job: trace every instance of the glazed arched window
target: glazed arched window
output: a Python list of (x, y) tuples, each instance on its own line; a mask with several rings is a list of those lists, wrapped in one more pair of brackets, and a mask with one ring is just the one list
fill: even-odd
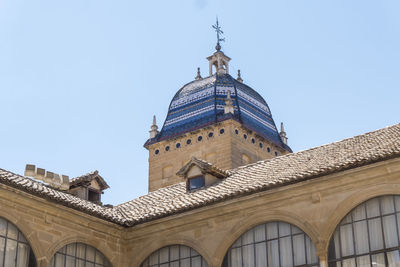
[(152, 253), (141, 265), (141, 267), (208, 267), (208, 265), (202, 256), (195, 250), (189, 247), (182, 245), (170, 245), (162, 248)]
[(315, 248), (310, 238), (299, 228), (288, 223), (282, 222), (269, 222), (269, 223), (258, 225), (245, 233), (235, 241), (235, 242), (229, 249), (224, 259), (223, 267), (273, 267), (278, 266), (282, 267), (299, 266), (319, 266), (319, 263)]
[(367, 201), (354, 208), (340, 223), (335, 230), (330, 242), (329, 249), (329, 257), (328, 255), (329, 266), (400, 266), (399, 244), (400, 236), (400, 196), (381, 196)]
[(19, 231), (15, 225), (5, 219), (0, 217), (0, 266), (17, 267), (36, 267), (36, 261), (34, 255), (30, 246), (23, 234)]
[(49, 267), (77, 267), (75, 266), (84, 267), (111, 267), (112, 265), (102, 253), (95, 248), (91, 246), (81, 243), (71, 243), (58, 250), (51, 260)]

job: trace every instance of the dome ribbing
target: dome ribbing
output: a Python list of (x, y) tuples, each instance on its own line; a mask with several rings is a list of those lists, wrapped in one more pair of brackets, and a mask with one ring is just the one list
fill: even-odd
[[(161, 131), (155, 138), (150, 139), (146, 142), (145, 146), (159, 141), (171, 138), (229, 119), (233, 119), (239, 122), (245, 127), (254, 132), (278, 146), (286, 150), (291, 151), (289, 147), (283, 143), (277, 129), (266, 101), (254, 90), (245, 84), (238, 81), (227, 73), (225, 74), (217, 74), (201, 79), (197, 79), (183, 86), (174, 96), (170, 104), (167, 116)], [(234, 113), (224, 114), (225, 101), (227, 97), (229, 91), (233, 101)]]

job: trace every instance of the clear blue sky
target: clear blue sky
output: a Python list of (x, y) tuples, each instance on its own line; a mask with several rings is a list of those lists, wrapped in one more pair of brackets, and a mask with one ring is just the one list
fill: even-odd
[(115, 204), (130, 200), (147, 192), (148, 153), (142, 146), (147, 139), (153, 114), (157, 115), (159, 124), (163, 124), (170, 101), (177, 90), (196, 76), (196, 67), (201, 67), (204, 77), (207, 72), (208, 64), (205, 58), (214, 52), (216, 37), (211, 28), (217, 14), (225, 34), (224, 52), (231, 57), (231, 75), (241, 68), (243, 80), (262, 95), (268, 103), (276, 123), (285, 122), (290, 146), (297, 151), (339, 140), (400, 122), (400, 1), (352, 0), (231, 1), (211, 0), (164, 1), (76, 0), (63, 1), (45, 0), (0, 0), (0, 167), (22, 174), (26, 163), (32, 163), (49, 170), (74, 177), (97, 169), (110, 185), (103, 198), (103, 202)]

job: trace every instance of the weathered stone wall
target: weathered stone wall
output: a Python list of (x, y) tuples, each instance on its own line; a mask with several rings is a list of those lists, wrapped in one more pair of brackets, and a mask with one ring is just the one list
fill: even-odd
[(123, 232), (123, 227), (117, 225), (72, 209), (45, 200), (6, 186), (0, 184), (0, 216), (15, 224), (28, 240), (36, 257), (38, 263), (38, 267), (46, 267), (55, 253), (61, 248), (69, 243), (80, 242), (93, 246), (103, 253), (110, 261), (115, 266), (124, 266), (121, 247), (121, 235)]

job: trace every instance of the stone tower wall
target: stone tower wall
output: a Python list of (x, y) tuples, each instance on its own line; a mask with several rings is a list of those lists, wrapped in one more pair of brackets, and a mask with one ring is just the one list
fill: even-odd
[[(226, 121), (191, 132), (175, 138), (162, 141), (149, 146), (149, 191), (153, 191), (160, 188), (181, 182), (184, 180), (176, 174), (193, 156), (207, 161), (214, 164), (218, 167), (227, 170), (258, 161), (274, 157), (276, 151), (279, 156), (288, 152), (274, 145), (245, 128), (239, 123), (231, 119)], [(247, 156), (249, 160), (244, 160)], [(197, 139), (201, 136), (201, 140)]]

